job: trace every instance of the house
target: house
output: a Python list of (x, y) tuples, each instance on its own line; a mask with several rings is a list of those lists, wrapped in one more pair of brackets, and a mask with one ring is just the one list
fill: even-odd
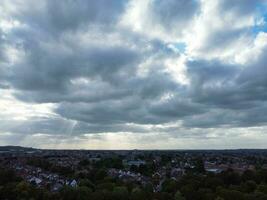
[(171, 171), (171, 177), (175, 178), (176, 179), (180, 178), (181, 177), (185, 174), (185, 170), (180, 168), (173, 168)]
[(222, 172), (223, 170), (219, 168), (207, 168), (206, 171), (211, 173), (218, 174)]
[(57, 183), (53, 185), (52, 190), (52, 191), (56, 191), (60, 190), (63, 186), (61, 183)]
[(139, 167), (140, 165), (144, 165), (147, 163), (145, 161), (141, 160), (129, 160), (131, 161), (127, 161), (126, 164), (129, 166), (135, 166)]
[(42, 180), (36, 177), (33, 177), (29, 179), (29, 182), (34, 184), (39, 185), (42, 181)]
[(73, 180), (67, 183), (67, 184), (72, 187), (77, 187), (78, 185), (77, 181), (75, 180)]

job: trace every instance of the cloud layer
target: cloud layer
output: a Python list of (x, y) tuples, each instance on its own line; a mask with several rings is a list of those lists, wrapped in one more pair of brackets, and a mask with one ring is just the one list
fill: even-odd
[[(240, 141), (248, 131), (250, 136), (255, 134), (253, 147), (257, 147), (257, 138), (267, 126), (267, 54), (266, 1), (240, 0), (236, 1), (226, 0), (136, 0), (120, 1), (98, 0), (93, 1), (69, 0), (62, 2), (47, 0), (40, 2), (32, 0), (10, 2), (3, 0), (0, 4), (0, 89), (3, 94), (0, 101), (4, 110), (0, 115), (0, 136), (6, 144), (26, 137), (28, 141), (36, 141), (34, 137), (44, 137), (47, 142), (53, 139), (65, 142), (63, 146), (69, 147), (63, 137), (76, 138), (78, 144), (95, 134), (99, 135), (112, 134), (113, 138), (125, 137), (125, 141), (135, 135), (140, 143), (140, 147), (153, 148), (153, 144), (142, 144), (142, 137), (148, 137), (158, 141), (163, 137), (173, 140), (191, 138), (190, 144), (196, 148), (201, 147), (200, 141), (205, 138), (217, 140), (229, 133), (225, 138), (240, 137)], [(39, 141), (32, 145), (44, 147), (52, 147)], [(172, 144), (172, 148), (179, 148), (180, 142)], [(238, 130), (237, 137), (232, 130)], [(139, 147), (137, 141), (135, 145), (127, 145)], [(97, 148), (96, 143), (90, 145)], [(98, 141), (104, 140), (101, 136)], [(162, 142), (164, 149), (166, 145)]]

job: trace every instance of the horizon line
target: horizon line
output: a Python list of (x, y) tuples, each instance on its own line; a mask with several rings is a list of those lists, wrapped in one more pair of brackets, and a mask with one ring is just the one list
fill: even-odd
[(185, 149), (178, 149), (180, 148), (174, 149), (137, 149), (139, 148), (131, 149), (90, 149), (80, 148), (82, 149), (70, 148), (66, 149), (62, 148), (56, 149), (58, 148), (42, 148), (27, 146), (6, 145), (5, 145), (0, 145), (0, 149), (2, 147), (11, 147), (28, 148), (40, 150), (72, 150), (97, 151), (221, 151), (226, 150), (224, 151), (239, 150), (267, 150), (267, 146), (266, 148), (222, 148), (208, 149), (210, 148), (204, 149), (189, 149), (191, 148)]

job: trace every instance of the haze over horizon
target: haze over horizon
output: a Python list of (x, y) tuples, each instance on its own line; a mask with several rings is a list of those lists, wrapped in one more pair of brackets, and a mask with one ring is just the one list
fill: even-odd
[(31, 0), (1, 0), (0, 7), (0, 145), (12, 145), (29, 146), (37, 148), (74, 149), (234, 149), (267, 148), (267, 0), (104, 0), (67, 0), (63, 1), (45, 0), (41, 1)]

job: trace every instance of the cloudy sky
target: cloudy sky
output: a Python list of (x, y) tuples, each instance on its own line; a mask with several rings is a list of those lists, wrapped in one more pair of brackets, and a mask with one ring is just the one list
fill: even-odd
[(145, 149), (267, 148), (267, 1), (263, 0), (108, 0), (65, 0), (61, 1), (49, 0), (0, 0), (0, 145), (18, 145), (44, 148), (131, 149), (136, 148)]

